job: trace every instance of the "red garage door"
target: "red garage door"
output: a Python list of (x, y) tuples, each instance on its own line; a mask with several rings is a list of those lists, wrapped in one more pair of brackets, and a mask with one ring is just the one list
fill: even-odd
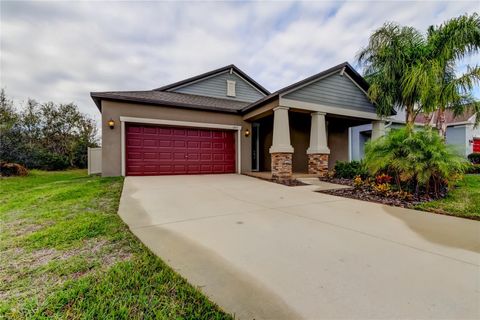
[(126, 129), (126, 175), (155, 175), (231, 173), (235, 173), (235, 144), (234, 131), (227, 131), (204, 129), (158, 126), (150, 126), (127, 124)]

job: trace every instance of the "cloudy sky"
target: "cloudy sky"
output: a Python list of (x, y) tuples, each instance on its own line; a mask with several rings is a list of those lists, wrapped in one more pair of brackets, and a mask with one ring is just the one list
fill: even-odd
[[(356, 52), (366, 44), (370, 33), (388, 20), (425, 29), (432, 24), (439, 24), (445, 20), (458, 15), (478, 11), (478, 2), (437, 2), (433, 1), (401, 2), (380, 1), (370, 2), (146, 2), (133, 1), (111, 2), (9, 2), (1, 0), (0, 4), (1, 72), (0, 86), (18, 102), (30, 97), (39, 101), (76, 102), (84, 112), (99, 120), (99, 113), (88, 94), (92, 91), (133, 90), (148, 90), (232, 63), (236, 65), (271, 91), (344, 61), (354, 63)], [(478, 63), (480, 56), (469, 58), (465, 63)]]

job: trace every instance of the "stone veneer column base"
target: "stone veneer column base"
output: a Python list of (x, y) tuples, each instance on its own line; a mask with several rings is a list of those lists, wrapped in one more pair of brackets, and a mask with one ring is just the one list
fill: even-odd
[(327, 154), (308, 154), (308, 173), (311, 174), (317, 174), (321, 176), (327, 175), (328, 171), (328, 165), (329, 155)]
[(292, 178), (292, 153), (271, 153), (271, 165), (272, 179), (287, 180)]

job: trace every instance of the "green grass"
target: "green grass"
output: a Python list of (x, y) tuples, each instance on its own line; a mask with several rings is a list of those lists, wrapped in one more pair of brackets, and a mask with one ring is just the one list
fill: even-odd
[(231, 318), (155, 256), (134, 237), (116, 213), (123, 182), (123, 178), (112, 178), (88, 177), (83, 169), (61, 172), (32, 171), (28, 177), (0, 178), (0, 318), (21, 319), (224, 319)]
[(417, 205), (415, 208), (429, 211), (463, 217), (480, 220), (480, 175), (465, 175), (464, 179), (460, 182), (456, 188), (450, 191), (446, 198)]

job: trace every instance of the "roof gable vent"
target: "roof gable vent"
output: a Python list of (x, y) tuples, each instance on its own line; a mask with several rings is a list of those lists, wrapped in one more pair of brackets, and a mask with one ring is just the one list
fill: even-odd
[(235, 97), (236, 95), (236, 82), (232, 80), (227, 80), (227, 96), (231, 97)]

